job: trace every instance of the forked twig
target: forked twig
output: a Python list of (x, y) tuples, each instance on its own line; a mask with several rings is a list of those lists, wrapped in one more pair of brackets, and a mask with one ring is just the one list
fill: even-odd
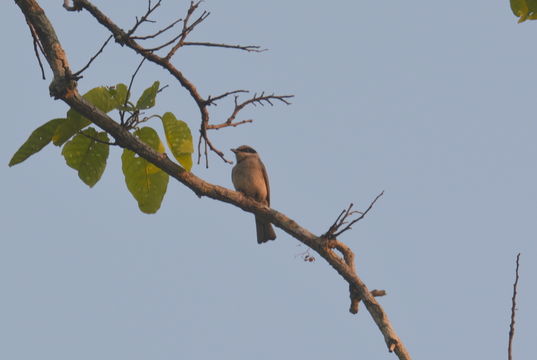
[(177, 50), (183, 46), (186, 38), (191, 31), (198, 25), (206, 19), (211, 13), (205, 10), (190, 26), (188, 23), (192, 15), (196, 10), (199, 6), (202, 0), (196, 1), (198, 2), (191, 1), (189, 9), (188, 8), (187, 14), (183, 22), (183, 29), (181, 33), (178, 38), (179, 41), (174, 46), (165, 57), (166, 61), (167, 60), (171, 59)]
[[(372, 209), (377, 200), (384, 194), (384, 190), (381, 193), (377, 195), (364, 212), (356, 211), (352, 211), (353, 203), (351, 203), (347, 209), (342, 211), (326, 233), (322, 237), (326, 239), (335, 239), (344, 232), (350, 230), (354, 224), (363, 219), (368, 212)], [(353, 220), (349, 222), (348, 218), (355, 214), (360, 214), (360, 216)]]
[(272, 101), (276, 100), (282, 102), (287, 105), (291, 104), (287, 99), (293, 98), (295, 95), (274, 95), (276, 94), (265, 95), (263, 91), (259, 96), (256, 94), (251, 98), (241, 103), (238, 102), (238, 96), (235, 96), (235, 105), (234, 109), (232, 113), (228, 118), (225, 123), (229, 126), (233, 121), (236, 117), (240, 111), (250, 104), (256, 106), (256, 104), (263, 106), (265, 102), (269, 104), (269, 105), (274, 106), (274, 103)]
[(151, 4), (151, 0), (148, 0), (148, 8), (145, 14), (139, 19), (136, 16), (136, 22), (134, 26), (126, 33), (127, 37), (131, 37), (131, 36), (143, 22), (155, 22), (153, 21), (148, 19), (152, 12), (156, 10), (161, 4), (162, 0), (159, 0), (156, 4), (152, 6)]
[(155, 38), (162, 34), (168, 30), (172, 28), (178, 23), (182, 21), (182, 19), (181, 18), (176, 20), (166, 27), (160, 30), (153, 34), (144, 36), (131, 36), (131, 39), (140, 40), (146, 40)]

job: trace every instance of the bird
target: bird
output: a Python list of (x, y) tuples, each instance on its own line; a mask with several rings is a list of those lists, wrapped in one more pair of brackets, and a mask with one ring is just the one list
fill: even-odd
[[(251, 147), (247, 145), (243, 145), (231, 150), (236, 155), (236, 163), (232, 170), (232, 181), (236, 190), (270, 207), (270, 189), (267, 171), (257, 152)], [(264, 243), (270, 240), (276, 239), (276, 235), (272, 226), (270, 223), (255, 215), (257, 238), (258, 244)]]

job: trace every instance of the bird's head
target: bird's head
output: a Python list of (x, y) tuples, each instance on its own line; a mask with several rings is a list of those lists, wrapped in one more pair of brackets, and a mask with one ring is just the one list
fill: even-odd
[(256, 151), (251, 147), (247, 145), (243, 145), (231, 150), (236, 156), (237, 162), (239, 162), (247, 158), (252, 157), (258, 157), (258, 155)]

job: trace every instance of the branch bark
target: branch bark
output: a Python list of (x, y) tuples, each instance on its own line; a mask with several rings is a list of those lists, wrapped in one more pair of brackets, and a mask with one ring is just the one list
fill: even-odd
[[(29, 23), (34, 29), (45, 51), (46, 58), (53, 72), (54, 78), (49, 88), (52, 97), (63, 101), (111, 135), (117, 144), (134, 152), (152, 163), (189, 188), (200, 197), (204, 196), (236, 206), (246, 211), (262, 217), (314, 250), (330, 264), (348, 283), (357, 298), (363, 302), (383, 335), (388, 349), (395, 352), (399, 359), (411, 359), (410, 355), (390, 323), (387, 315), (355, 271), (354, 255), (348, 246), (336, 239), (329, 239), (315, 235), (285, 215), (237, 192), (205, 181), (191, 173), (184, 170), (165, 155), (157, 152), (134, 136), (125, 128), (83, 98), (77, 90), (77, 83), (68, 64), (67, 57), (56, 35), (53, 27), (36, 0), (15, 0)], [(199, 94), (195, 86), (185, 78), (183, 74), (172, 65), (168, 61), (144, 50), (122, 30), (113, 23), (87, 0), (76, 0), (74, 6), (88, 10), (96, 19), (113, 33), (117, 41), (130, 47), (147, 59), (160, 65), (164, 65), (170, 72), (191, 95), (201, 109), (203, 121), (208, 121), (209, 115), (206, 108), (206, 102)], [(338, 250), (342, 256), (335, 254), (334, 249)]]

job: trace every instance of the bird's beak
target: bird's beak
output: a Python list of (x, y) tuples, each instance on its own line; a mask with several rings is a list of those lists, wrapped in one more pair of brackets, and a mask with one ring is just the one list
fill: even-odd
[(230, 149), (233, 153), (237, 153), (237, 149), (232, 148)]

